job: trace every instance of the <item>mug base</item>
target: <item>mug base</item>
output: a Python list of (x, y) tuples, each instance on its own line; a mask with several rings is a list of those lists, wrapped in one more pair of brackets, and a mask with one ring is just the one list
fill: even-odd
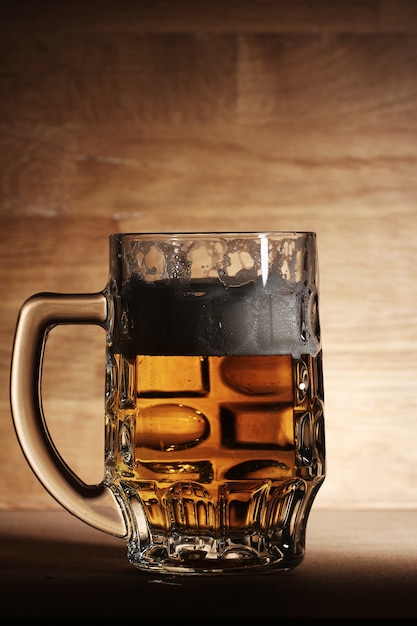
[(178, 575), (214, 575), (221, 574), (262, 573), (291, 570), (298, 566), (304, 558), (304, 547), (299, 545), (299, 553), (287, 554), (281, 549), (273, 545), (267, 547), (263, 545), (260, 549), (255, 549), (250, 545), (259, 544), (259, 536), (249, 535), (239, 541), (233, 540), (227, 545), (222, 541), (204, 537), (177, 537), (175, 543), (171, 540), (165, 543), (158, 542), (144, 550), (139, 550), (136, 542), (129, 542), (128, 547), (128, 559), (131, 564), (140, 570), (152, 573)]

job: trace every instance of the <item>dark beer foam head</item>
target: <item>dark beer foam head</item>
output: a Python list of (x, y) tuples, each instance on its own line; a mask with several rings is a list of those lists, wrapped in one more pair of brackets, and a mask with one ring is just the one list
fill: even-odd
[(213, 237), (196, 245), (189, 240), (180, 244), (169, 241), (133, 241), (123, 257), (124, 263), (114, 274), (113, 290), (116, 320), (112, 340), (114, 350), (131, 358), (136, 354), (167, 355), (247, 355), (292, 354), (296, 357), (304, 353), (316, 354), (320, 349), (315, 260), (314, 255), (308, 263), (305, 246), (295, 245), (293, 239), (281, 240), (274, 245), (267, 240), (266, 264), (259, 239), (236, 238), (226, 241)]
[(223, 355), (292, 354), (296, 356), (306, 353), (317, 354), (319, 344), (315, 306), (312, 300), (316, 294), (308, 294), (302, 289), (287, 293), (277, 292), (273, 285), (264, 286), (261, 279), (239, 287), (225, 287), (218, 279), (207, 282), (190, 282), (186, 287), (178, 280), (147, 283), (136, 274), (126, 281), (120, 294), (116, 343), (119, 351), (129, 357), (139, 354), (168, 355)]

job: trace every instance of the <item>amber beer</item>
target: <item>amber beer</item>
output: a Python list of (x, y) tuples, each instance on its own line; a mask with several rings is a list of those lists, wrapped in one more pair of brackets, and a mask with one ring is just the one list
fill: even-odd
[(232, 283), (216, 278), (183, 279), (180, 275), (159, 279), (142, 272), (129, 270), (127, 279), (113, 282), (115, 314), (127, 323), (117, 325), (108, 342), (109, 364), (107, 388), (107, 471), (132, 513), (136, 528), (128, 550), (129, 560), (142, 568), (162, 566), (169, 571), (237, 571), (241, 568), (291, 569), (304, 557), (305, 527), (311, 503), (325, 476), (325, 465), (321, 347), (303, 318), (313, 316), (313, 330), (317, 335), (316, 302), (307, 301), (303, 280), (289, 288), (282, 275), (268, 274), (268, 280), (248, 275)]

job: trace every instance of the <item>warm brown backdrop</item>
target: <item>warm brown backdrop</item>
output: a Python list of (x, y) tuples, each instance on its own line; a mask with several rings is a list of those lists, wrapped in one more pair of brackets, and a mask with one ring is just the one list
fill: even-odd
[[(314, 230), (318, 233), (321, 273), (321, 316), (325, 364), (328, 476), (316, 501), (318, 507), (417, 507), (417, 268), (417, 3), (412, 0), (153, 0), (73, 0), (67, 3), (42, 0), (2, 0), (0, 6), (0, 357), (0, 437), (0, 508), (59, 508), (28, 470), (13, 432), (8, 397), (10, 355), (18, 308), (25, 298), (38, 291), (85, 292), (101, 290), (107, 279), (108, 235), (113, 231), (186, 230)], [(104, 332), (97, 328), (60, 327), (52, 332), (47, 347), (44, 383), (45, 411), (59, 449), (77, 472), (88, 481), (101, 480), (104, 349)]]

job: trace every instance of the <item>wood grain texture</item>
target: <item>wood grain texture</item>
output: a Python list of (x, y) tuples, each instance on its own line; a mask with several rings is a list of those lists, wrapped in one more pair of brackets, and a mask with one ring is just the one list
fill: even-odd
[[(108, 234), (118, 231), (235, 230), (315, 230), (318, 234), (321, 286), (321, 313), (325, 374), (328, 476), (317, 498), (317, 507), (417, 508), (416, 412), (417, 272), (417, 4), (410, 0), (274, 1), (124, 1), (78, 1), (60, 4), (44, 0), (5, 0), (0, 5), (0, 272), (3, 295), (0, 301), (0, 436), (7, 454), (0, 457), (0, 508), (57, 508), (32, 475), (16, 442), (9, 409), (8, 380), (14, 329), (20, 305), (32, 292), (96, 292), (105, 286), (108, 270)], [(52, 434), (65, 458), (87, 481), (101, 479), (104, 364), (104, 338), (100, 329), (60, 327), (50, 334), (45, 361), (44, 403)]]
[(92, 34), (94, 38), (103, 33), (111, 33), (129, 30), (136, 32), (284, 32), (383, 32), (388, 31), (417, 32), (417, 10), (414, 0), (312, 0), (211, 0), (125, 0), (122, 4), (117, 0), (73, 0), (57, 9), (54, 0), (2, 0), (0, 14), (5, 35), (15, 28), (24, 33), (37, 33), (66, 32)]

